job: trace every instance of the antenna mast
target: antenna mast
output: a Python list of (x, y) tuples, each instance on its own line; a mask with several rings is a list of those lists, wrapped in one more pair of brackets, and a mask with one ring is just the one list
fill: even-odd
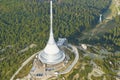
[(53, 18), (52, 5), (52, 0), (50, 0), (50, 35), (53, 35), (53, 26), (52, 28), (53, 24), (52, 26), (53, 22)]

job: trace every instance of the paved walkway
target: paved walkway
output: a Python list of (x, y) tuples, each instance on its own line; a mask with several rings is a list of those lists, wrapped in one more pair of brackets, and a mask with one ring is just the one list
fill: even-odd
[(11, 78), (10, 80), (13, 80), (15, 77), (26, 64), (28, 64), (28, 62), (30, 62), (35, 56), (36, 55), (40, 52), (38, 52), (34, 54), (30, 57), (24, 62), (23, 62), (21, 66), (14, 74)]
[(75, 58), (71, 65), (65, 70), (63, 72), (59, 72), (59, 74), (64, 74), (69, 73), (78, 61), (79, 59), (79, 54), (77, 48), (74, 46), (69, 44), (68, 46), (72, 47), (73, 50), (71, 51), (74, 52), (75, 56)]

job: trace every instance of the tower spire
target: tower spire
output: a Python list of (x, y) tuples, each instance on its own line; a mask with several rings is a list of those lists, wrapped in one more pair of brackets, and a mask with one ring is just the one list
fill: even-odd
[(53, 27), (52, 26), (53, 22), (53, 18), (52, 5), (52, 0), (50, 2), (50, 35), (53, 35)]
[(55, 42), (53, 32), (53, 17), (52, 4), (52, 0), (50, 0), (50, 34), (48, 42), (48, 44), (54, 44)]
[(52, 0), (50, 0), (50, 33), (48, 42), (46, 46), (42, 52), (40, 52), (39, 57), (39, 58), (43, 63), (50, 64), (56, 64), (62, 62), (64, 60), (65, 56), (64, 52), (59, 49), (54, 39), (53, 28), (52, 23), (53, 25), (53, 19), (52, 6)]

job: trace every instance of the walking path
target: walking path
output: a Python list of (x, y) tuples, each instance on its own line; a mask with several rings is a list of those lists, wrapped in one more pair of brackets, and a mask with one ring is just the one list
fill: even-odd
[(71, 65), (65, 70), (63, 72), (59, 72), (59, 74), (64, 74), (69, 73), (78, 61), (79, 59), (79, 54), (77, 48), (74, 46), (69, 44), (70, 48), (71, 46), (73, 50), (71, 51), (74, 52), (75, 56), (75, 58)]
[(10, 80), (13, 80), (15, 77), (26, 64), (28, 64), (28, 62), (30, 62), (35, 56), (36, 55), (40, 52), (38, 52), (34, 54), (30, 57), (24, 62), (23, 62), (21, 66), (15, 73), (11, 78)]

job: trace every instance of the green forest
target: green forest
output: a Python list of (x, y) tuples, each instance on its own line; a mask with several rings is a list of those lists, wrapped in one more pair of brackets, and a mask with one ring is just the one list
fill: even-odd
[[(3, 80), (9, 80), (10, 78), (19, 67), (28, 57), (44, 48), (44, 47), (47, 42), (49, 34), (49, 27), (50, 23), (49, 14), (49, 1), (47, 0), (0, 0), (0, 79)], [(111, 0), (54, 0), (53, 5), (53, 24), (55, 39), (57, 40), (58, 37), (64, 37), (68, 38), (69, 42), (74, 42), (74, 38), (82, 35), (81, 33), (85, 31), (87, 31), (94, 28), (97, 23), (98, 25), (99, 19), (99, 14), (101, 14), (105, 12), (108, 8), (111, 3)], [(120, 46), (120, 25), (112, 30), (110, 30), (108, 34), (107, 32), (102, 39), (105, 39), (106, 42), (111, 43), (117, 46)], [(37, 47), (29, 49), (29, 50), (23, 53), (20, 54), (17, 52), (29, 46), (31, 44), (35, 44), (38, 46)], [(118, 17), (113, 20), (119, 25), (120, 17)]]
[(120, 48), (120, 16), (116, 16), (114, 19), (114, 24), (118, 25), (117, 26), (117, 27), (112, 26), (115, 27), (111, 30), (109, 30), (109, 32), (104, 35), (103, 38), (104, 40), (105, 38), (105, 42), (107, 42), (109, 44), (113, 44), (115, 46), (119, 46)]
[(109, 29), (108, 32), (105, 33), (101, 35), (96, 35), (98, 36), (90, 40), (84, 40), (88, 43), (91, 42), (91, 44), (100, 44), (100, 46), (104, 46), (107, 50), (114, 52), (118, 50), (120, 50), (120, 17), (118, 14), (117, 16), (112, 19), (114, 20), (109, 21), (108, 24), (110, 23), (113, 24), (112, 26), (110, 25), (112, 28), (113, 29)]

